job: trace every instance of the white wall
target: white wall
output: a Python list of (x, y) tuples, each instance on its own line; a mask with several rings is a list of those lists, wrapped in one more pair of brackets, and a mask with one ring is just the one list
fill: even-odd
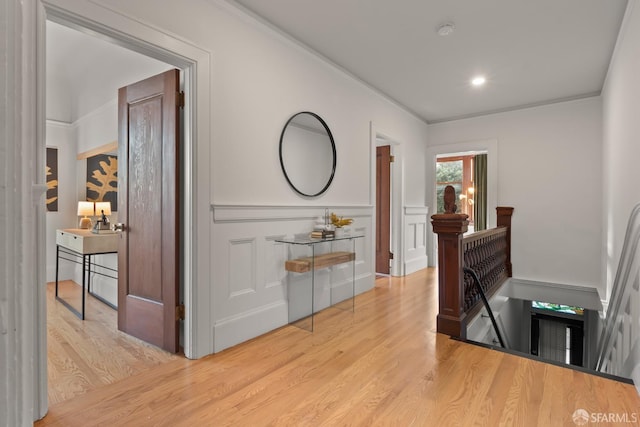
[[(309, 232), (315, 218), (327, 207), (340, 215), (355, 218), (353, 229), (362, 229), (367, 235), (359, 251), (357, 291), (361, 292), (373, 287), (373, 203), (370, 183), (374, 151), (370, 129), (371, 122), (402, 143), (405, 158), (418, 158), (417, 178), (422, 175), (427, 125), (395, 106), (360, 83), (261, 25), (229, 12), (211, 9), (211, 32), (194, 32), (195, 25), (189, 28), (189, 38), (214, 52), (212, 174), (214, 220), (211, 237), (211, 266), (214, 350), (218, 351), (286, 323), (287, 276), (283, 268), (281, 252), (283, 248), (273, 243), (274, 237)], [(331, 130), (336, 144), (337, 164), (333, 182), (326, 193), (315, 199), (300, 197), (288, 185), (281, 171), (278, 156), (279, 135), (288, 118), (298, 111), (311, 111), (321, 116)], [(414, 204), (425, 204), (424, 179), (407, 182), (406, 193)], [(167, 19), (166, 25), (175, 25), (168, 15), (161, 20)], [(223, 216), (226, 210), (232, 211), (234, 216)]]
[(498, 159), (497, 202), (499, 206), (511, 206), (515, 208), (512, 224), (512, 257), (514, 277), (539, 281), (595, 287), (603, 290), (601, 279), (601, 205), (602, 201), (601, 128), (601, 99), (597, 97), (432, 125), (429, 128), (429, 145), (455, 144), (459, 142), (497, 139), (498, 143)]
[(637, 164), (640, 157), (640, 121), (637, 116), (640, 109), (640, 49), (640, 1), (630, 0), (603, 90), (603, 153), (604, 175), (603, 226), (605, 231), (604, 238), (605, 269), (608, 285), (606, 297), (608, 299), (620, 256), (627, 222), (633, 206), (640, 202), (640, 169)]
[[(603, 90), (603, 132), (604, 194), (603, 213), (605, 268), (607, 283), (606, 299), (608, 300), (620, 257), (628, 218), (633, 207), (640, 202), (640, 169), (637, 162), (640, 157), (640, 121), (637, 116), (640, 109), (640, 83), (638, 79), (640, 72), (640, 0), (630, 0)], [(631, 327), (630, 340), (624, 348), (632, 349), (626, 368), (640, 390), (640, 338), (637, 325), (634, 321)], [(631, 306), (637, 310), (637, 300), (632, 300)]]

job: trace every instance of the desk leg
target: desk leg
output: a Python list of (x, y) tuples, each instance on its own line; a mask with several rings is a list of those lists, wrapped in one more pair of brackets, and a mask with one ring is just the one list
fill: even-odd
[(56, 270), (55, 289), (55, 294), (56, 298), (58, 297), (58, 293), (59, 273), (59, 247), (60, 246), (56, 245)]
[(88, 263), (87, 282), (87, 290), (89, 294), (91, 291), (91, 256), (89, 253), (88, 258)]
[(356, 255), (356, 239), (351, 239), (352, 245), (352, 251), (354, 254), (354, 258), (351, 263), (352, 265), (352, 308), (351, 306), (352, 312), (355, 312), (355, 279)]
[(85, 276), (86, 270), (86, 265), (87, 259), (86, 261), (87, 256), (83, 254), (82, 259), (82, 290), (81, 288), (82, 294), (82, 303), (81, 316), (81, 320), (85, 320), (85, 290), (86, 280)]
[(311, 247), (312, 254), (311, 263), (311, 332), (315, 331), (314, 330), (314, 318), (315, 308), (314, 303), (315, 303), (314, 299), (315, 287), (315, 245), (312, 244)]

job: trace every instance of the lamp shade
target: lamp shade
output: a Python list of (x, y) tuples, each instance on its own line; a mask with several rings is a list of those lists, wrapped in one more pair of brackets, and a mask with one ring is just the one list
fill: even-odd
[(93, 202), (83, 201), (79, 201), (78, 204), (77, 216), (93, 216), (94, 214), (94, 204)]
[(79, 201), (78, 206), (77, 215), (84, 217), (80, 220), (79, 227), (81, 229), (87, 229), (91, 228), (91, 220), (89, 217), (94, 215), (94, 203), (86, 201)]
[(111, 203), (108, 201), (104, 202), (96, 202), (95, 209), (97, 215), (102, 215), (104, 212), (104, 215), (111, 215)]

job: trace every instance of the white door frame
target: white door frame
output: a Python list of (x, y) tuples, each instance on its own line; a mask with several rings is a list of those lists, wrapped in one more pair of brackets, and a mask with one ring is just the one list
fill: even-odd
[[(183, 271), (180, 277), (184, 284), (184, 301), (186, 308), (186, 318), (184, 324), (184, 351), (187, 358), (198, 358), (213, 352), (213, 337), (208, 326), (212, 316), (210, 304), (211, 292), (207, 279), (210, 275), (209, 266), (209, 231), (209, 198), (211, 186), (210, 155), (211, 116), (210, 111), (210, 53), (160, 30), (124, 16), (96, 3), (88, 2), (80, 4), (71, 0), (37, 0), (35, 79), (38, 83), (36, 120), (39, 133), (36, 143), (36, 151), (44, 153), (46, 145), (44, 136), (45, 118), (45, 36), (47, 19), (102, 38), (134, 51), (172, 65), (183, 70), (186, 101), (184, 112), (184, 146), (182, 164), (184, 182), (181, 186), (183, 209), (182, 221), (183, 235)], [(43, 416), (47, 409), (47, 393), (46, 350), (37, 352), (38, 371), (35, 376), (38, 389), (34, 398), (35, 415)], [(46, 349), (46, 297), (45, 292), (38, 292), (39, 321), (35, 324), (37, 344), (40, 349)], [(45, 232), (39, 232), (38, 237), (40, 247), (45, 248)], [(44, 278), (44, 261), (37, 268), (42, 270), (40, 277)], [(40, 215), (39, 222), (44, 224), (44, 210)]]

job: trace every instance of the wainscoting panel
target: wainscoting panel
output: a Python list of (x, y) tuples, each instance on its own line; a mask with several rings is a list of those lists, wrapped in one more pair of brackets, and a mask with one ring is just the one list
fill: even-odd
[(287, 245), (274, 241), (276, 240), (284, 238), (284, 234), (279, 235), (269, 236), (265, 237), (266, 247), (270, 247), (270, 249), (266, 251), (266, 257), (264, 266), (266, 281), (265, 288), (277, 287), (283, 290), (286, 283), (286, 271), (281, 267), (287, 259)]
[[(284, 267), (286, 259), (310, 255), (310, 249), (305, 246), (295, 247), (275, 241), (284, 237), (306, 236), (312, 229), (318, 217), (324, 216), (325, 207), (293, 206), (259, 206), (217, 205), (213, 204), (213, 222), (211, 242), (212, 251), (212, 326), (214, 338), (214, 351), (218, 352), (224, 349), (282, 326), (288, 323), (288, 285), (299, 297), (306, 293), (310, 301), (310, 276), (306, 274), (288, 273)], [(363, 234), (364, 238), (356, 240), (356, 259), (355, 264), (356, 294), (369, 290), (374, 286), (372, 226), (373, 206), (328, 206), (329, 211), (355, 220), (351, 228), (353, 234)], [(332, 294), (334, 299), (350, 294), (354, 272), (351, 264), (347, 263), (316, 271), (314, 293), (314, 307), (317, 311), (330, 306)], [(320, 251), (352, 249), (350, 241), (336, 241)]]
[(428, 266), (427, 245), (427, 232), (429, 224), (429, 220), (428, 215), (429, 211), (428, 207), (410, 207), (406, 206), (404, 210), (404, 227), (405, 231), (404, 254), (404, 274), (410, 274)]
[(250, 238), (248, 239), (237, 239), (229, 241), (229, 280), (227, 285), (229, 292), (229, 299), (236, 298), (248, 293), (256, 292), (256, 239)]

